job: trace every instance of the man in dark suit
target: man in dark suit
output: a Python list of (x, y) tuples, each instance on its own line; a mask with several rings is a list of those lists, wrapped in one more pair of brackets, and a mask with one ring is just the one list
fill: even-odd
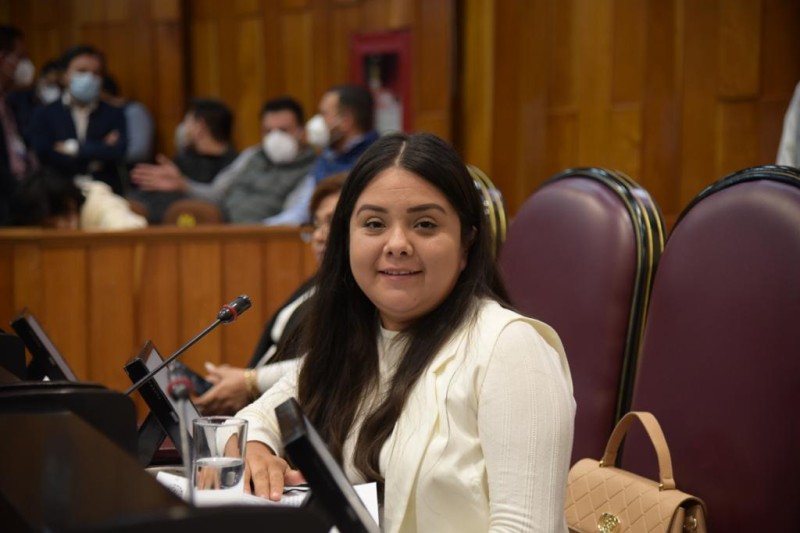
[(67, 176), (87, 176), (106, 183), (118, 194), (124, 195), (122, 172), (127, 145), (126, 126), (123, 110), (99, 100), (105, 59), (98, 50), (88, 46), (76, 46), (67, 51), (63, 57), (65, 93), (61, 99), (38, 109), (34, 113), (31, 130), (31, 140), (33, 147), (43, 164), (53, 166)]
[(11, 215), (11, 198), (14, 193), (18, 183), (25, 177), (30, 165), (25, 146), (19, 133), (13, 113), (7, 104), (6, 98), (9, 91), (13, 88), (17, 74), (18, 67), (25, 59), (25, 51), (22, 33), (16, 28), (0, 24), (0, 226), (10, 223)]

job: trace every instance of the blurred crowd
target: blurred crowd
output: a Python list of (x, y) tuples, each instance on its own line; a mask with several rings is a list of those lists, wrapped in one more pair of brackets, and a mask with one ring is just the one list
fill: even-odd
[(210, 97), (191, 98), (174, 134), (175, 152), (169, 155), (156, 152), (154, 117), (142, 103), (128, 97), (110, 72), (103, 51), (88, 45), (75, 45), (37, 69), (27, 56), (23, 33), (11, 26), (0, 26), (0, 163), (0, 226), (38, 226), (81, 229), (128, 229), (175, 222), (175, 213), (186, 207), (212, 213), (218, 221), (243, 224), (302, 225), (309, 222), (309, 204), (316, 184), (328, 176), (349, 170), (367, 147), (379, 137), (374, 126), (373, 96), (368, 89), (354, 85), (337, 85), (321, 95), (317, 112), (310, 120), (298, 100), (288, 95), (265, 101), (258, 116), (243, 119), (259, 121), (262, 135), (261, 143), (238, 151), (231, 138), (235, 117), (226, 102)]

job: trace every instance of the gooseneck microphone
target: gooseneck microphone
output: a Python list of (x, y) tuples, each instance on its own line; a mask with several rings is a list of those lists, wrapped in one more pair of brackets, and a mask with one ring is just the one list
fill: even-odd
[(214, 329), (221, 323), (230, 323), (236, 320), (238, 316), (248, 310), (252, 305), (251, 301), (247, 295), (241, 295), (228, 304), (224, 305), (217, 315), (217, 319), (199, 334), (172, 354), (155, 368), (131, 386), (124, 394), (129, 395), (136, 391), (166, 366), (172, 362), (189, 348)]

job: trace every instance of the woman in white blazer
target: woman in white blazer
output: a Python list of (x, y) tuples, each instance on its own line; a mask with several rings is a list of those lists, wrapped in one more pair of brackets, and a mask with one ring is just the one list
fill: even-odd
[(344, 186), (331, 225), (328, 245), (306, 323), (301, 341), (305, 357), (298, 369), (237, 415), (250, 421), (246, 462), (246, 486), (259, 495), (278, 500), (283, 486), (303, 480), (283, 459), (274, 407), (289, 397), (297, 398), (352, 482), (378, 481), (384, 488), (382, 530), (390, 532), (566, 531), (563, 511), (575, 409), (570, 375), (563, 348), (555, 332), (548, 326), (507, 309), (507, 299), (493, 259), (490, 234), (479, 196), (463, 162), (449, 145), (431, 134), (394, 134), (379, 139), (356, 164)]

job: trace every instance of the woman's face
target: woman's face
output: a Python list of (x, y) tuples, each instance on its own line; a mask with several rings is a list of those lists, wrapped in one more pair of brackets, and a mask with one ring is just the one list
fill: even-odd
[(461, 241), (461, 225), (457, 214), (445, 195), (433, 185), (415, 174), (403, 169), (393, 167), (380, 172), (366, 187), (356, 202), (350, 221), (350, 266), (356, 282), (378, 310), (384, 327), (391, 330), (403, 330), (415, 320), (438, 307), (451, 292), (461, 272), (466, 267), (466, 250)]
[(313, 229), (311, 241), (311, 247), (318, 266), (321, 264), (325, 250), (331, 222), (339, 197), (339, 191), (323, 198), (313, 215)]

